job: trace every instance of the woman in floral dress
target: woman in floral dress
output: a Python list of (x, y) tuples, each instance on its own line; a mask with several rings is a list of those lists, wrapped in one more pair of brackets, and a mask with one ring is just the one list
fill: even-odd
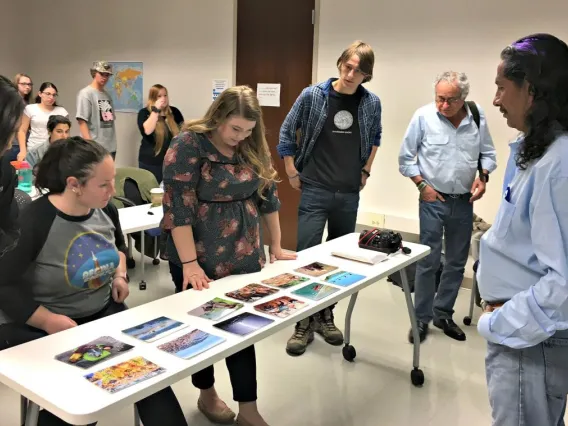
[[(246, 86), (228, 88), (212, 104), (204, 118), (186, 123), (181, 133), (173, 139), (164, 161), (164, 217), (163, 226), (166, 236), (164, 255), (169, 260), (170, 270), (177, 292), (190, 288), (197, 290), (208, 288), (211, 281), (230, 275), (259, 272), (265, 261), (264, 249), (261, 239), (261, 216), (264, 220), (270, 233), (270, 261), (295, 258), (295, 255), (283, 252), (280, 245), (281, 235), (278, 212), (280, 206), (276, 186), (277, 175), (273, 167), (265, 134), (262, 112), (254, 91)], [(257, 409), (256, 363), (254, 345), (226, 358), (226, 363), (230, 374), (234, 400), (240, 404), (237, 423), (243, 426), (267, 426)], [(232, 425), (235, 415), (218, 396), (214, 387), (214, 373), (212, 365), (192, 376), (193, 384), (201, 390), (198, 405), (199, 410), (213, 422)]]

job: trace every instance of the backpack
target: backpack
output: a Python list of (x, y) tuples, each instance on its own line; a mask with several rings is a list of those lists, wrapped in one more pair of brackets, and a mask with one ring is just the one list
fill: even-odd
[[(478, 130), (480, 129), (480, 113), (475, 102), (473, 101), (468, 101), (466, 102), (469, 107)], [(478, 165), (477, 165), (479, 173), (483, 172), (482, 171), (481, 159), (481, 155), (480, 153), (478, 160)]]

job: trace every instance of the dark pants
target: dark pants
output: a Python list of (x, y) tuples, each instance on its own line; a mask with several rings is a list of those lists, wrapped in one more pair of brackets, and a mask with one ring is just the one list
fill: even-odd
[[(425, 202), (421, 200), (419, 206), (420, 228), (420, 243), (431, 247), (431, 253), (417, 263), (415, 282), (415, 300), (417, 319), (422, 322), (427, 323), (434, 319), (451, 319), (454, 312), (453, 307), (463, 280), (464, 272), (468, 257), (473, 225), (473, 204), (469, 202), (469, 194), (460, 198), (444, 197), (446, 201)], [(440, 264), (443, 240), (445, 243), (445, 263), (437, 293), (435, 278)]]
[(146, 170), (150, 172), (155, 176), (158, 183), (162, 183), (163, 173), (163, 165), (151, 165), (143, 163), (139, 161), (139, 168), (142, 169)]
[[(322, 243), (324, 229), (327, 221), (328, 227), (327, 242), (355, 231), (357, 215), (360, 197), (359, 193), (345, 193), (335, 192), (302, 182), (302, 187), (298, 218), (297, 252)], [(335, 304), (329, 308), (333, 309)]]
[[(233, 399), (240, 403), (253, 402), (257, 400), (256, 360), (254, 346), (250, 346), (240, 351), (227, 357), (225, 361), (229, 372), (233, 393)], [(213, 366), (210, 366), (192, 375), (192, 382), (195, 387), (201, 390), (205, 390), (211, 388), (215, 383)], [(169, 261), (169, 266), (171, 275), (176, 288), (176, 293), (181, 292), (183, 287), (183, 269)]]
[[(136, 406), (142, 422), (146, 426), (159, 426), (163, 425), (174, 426), (187, 426), (183, 412), (172, 389), (168, 387), (136, 403)], [(47, 335), (44, 331), (26, 325), (18, 324), (4, 324), (0, 326), (0, 350), (5, 349), (43, 337)], [(109, 316), (127, 309), (126, 305), (116, 303), (112, 301), (107, 307), (94, 315), (84, 318), (73, 319), (80, 325), (105, 317)], [(38, 426), (67, 426), (69, 424), (45, 410), (40, 411)], [(63, 351), (68, 348), (62, 348)]]
[(7, 151), (5, 155), (9, 158), (9, 161), (16, 161), (17, 159), (17, 155), (19, 154), (20, 150), (19, 145), (17, 144), (15, 144)]

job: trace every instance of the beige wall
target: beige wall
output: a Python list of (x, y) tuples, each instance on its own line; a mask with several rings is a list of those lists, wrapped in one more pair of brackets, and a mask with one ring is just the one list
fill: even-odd
[(362, 198), (361, 212), (373, 212), (385, 214), (387, 227), (402, 223), (401, 227), (414, 228), (413, 221), (388, 220), (392, 218), (417, 219), (417, 192), (410, 180), (399, 175), (397, 159), (399, 148), (410, 118), (417, 108), (433, 100), (432, 81), (439, 72), (450, 69), (467, 72), (471, 83), (470, 99), (479, 102), (487, 113), (489, 126), (497, 149), (499, 167), (493, 175), (486, 196), (476, 204), (475, 211), (489, 221), (493, 220), (500, 201), (500, 189), (508, 153), (507, 142), (517, 133), (508, 128), (496, 108), (492, 107), (495, 73), (501, 49), (516, 39), (533, 32), (550, 32), (568, 41), (568, 27), (566, 23), (568, 4), (567, 0), (544, 0), (540, 2), (525, 0), (479, 0), (475, 2), (436, 0), (421, 2), (414, 0), (387, 1), (365, 0), (322, 0), (319, 21), (319, 41), (317, 77), (319, 81), (336, 75), (335, 63), (340, 52), (353, 40), (361, 39), (371, 44), (376, 52), (375, 78), (366, 86), (381, 97), (383, 108), (383, 142), (373, 168), (372, 176)]
[(12, 79), (16, 73), (23, 72), (24, 66), (26, 44), (24, 40), (25, 36), (21, 35), (20, 24), (17, 18), (21, 11), (17, 1), (9, 0), (3, 2), (0, 8), (0, 14), (2, 23), (0, 26), (0, 74)]
[[(33, 22), (35, 41), (28, 43), (29, 49), (33, 49), (27, 64), (27, 72), (31, 74), (35, 82), (52, 81), (58, 86), (60, 97), (59, 102), (67, 108), (74, 118), (77, 92), (92, 81), (88, 70), (94, 60), (123, 61), (142, 61), (144, 65), (144, 97), (153, 83), (164, 84), (169, 89), (172, 104), (178, 107), (186, 118), (194, 118), (203, 114), (211, 102), (212, 78), (225, 78), (232, 82), (234, 63), (233, 51), (234, 25), (233, 0), (165, 0), (160, 2), (132, 0), (99, 0), (92, 2), (65, 0), (54, 2), (36, 0), (32, 2), (35, 15)], [(136, 114), (117, 113), (118, 146), (117, 163), (121, 165), (137, 165), (138, 149), (141, 137), (136, 124)], [(78, 134), (78, 126), (74, 123), (74, 134)]]

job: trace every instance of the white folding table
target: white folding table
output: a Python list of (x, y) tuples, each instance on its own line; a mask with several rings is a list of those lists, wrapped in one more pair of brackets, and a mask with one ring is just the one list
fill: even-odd
[[(11, 348), (0, 352), (0, 381), (29, 400), (25, 425), (36, 426), (40, 406), (50, 411), (67, 422), (76, 425), (86, 425), (99, 420), (106, 410), (130, 405), (285, 328), (291, 328), (297, 322), (351, 295), (348, 315), (346, 321), (346, 347), (349, 347), (350, 329), (349, 321), (358, 292), (385, 277), (413, 263), (427, 255), (431, 251), (428, 247), (416, 244), (406, 244), (412, 251), (410, 255), (399, 253), (376, 265), (369, 265), (335, 257), (330, 254), (335, 249), (357, 245), (358, 234), (351, 234), (298, 253), (298, 259), (293, 261), (281, 261), (268, 265), (259, 273), (231, 276), (211, 283), (211, 288), (203, 291), (187, 291), (151, 302), (112, 316)], [(304, 284), (280, 291), (255, 303), (261, 303), (285, 295), (294, 297), (309, 303), (305, 308), (286, 318), (281, 319), (256, 312), (252, 304), (245, 304), (244, 308), (234, 313), (251, 312), (274, 319), (273, 323), (245, 337), (236, 336), (213, 327), (214, 322), (188, 315), (188, 311), (216, 297), (224, 297), (225, 293), (297, 268), (314, 261), (318, 261), (336, 266), (341, 270), (363, 275), (367, 278), (347, 287), (338, 287), (339, 291), (318, 302), (292, 295), (291, 292)], [(83, 378), (84, 374), (105, 368), (136, 356), (142, 356), (166, 369), (165, 373), (113, 394), (108, 393)], [(80, 369), (55, 360), (56, 355), (102, 336), (110, 336), (136, 347), (132, 350), (87, 370)], [(188, 332), (194, 328), (226, 338), (225, 342), (189, 360), (181, 359), (157, 349), (158, 345)], [(190, 327), (152, 343), (144, 343), (121, 333), (123, 329), (148, 321), (161, 315), (189, 324)], [(415, 341), (414, 348), (413, 373), (419, 371), (419, 341), (414, 309), (406, 276), (402, 273), (404, 288)]]

